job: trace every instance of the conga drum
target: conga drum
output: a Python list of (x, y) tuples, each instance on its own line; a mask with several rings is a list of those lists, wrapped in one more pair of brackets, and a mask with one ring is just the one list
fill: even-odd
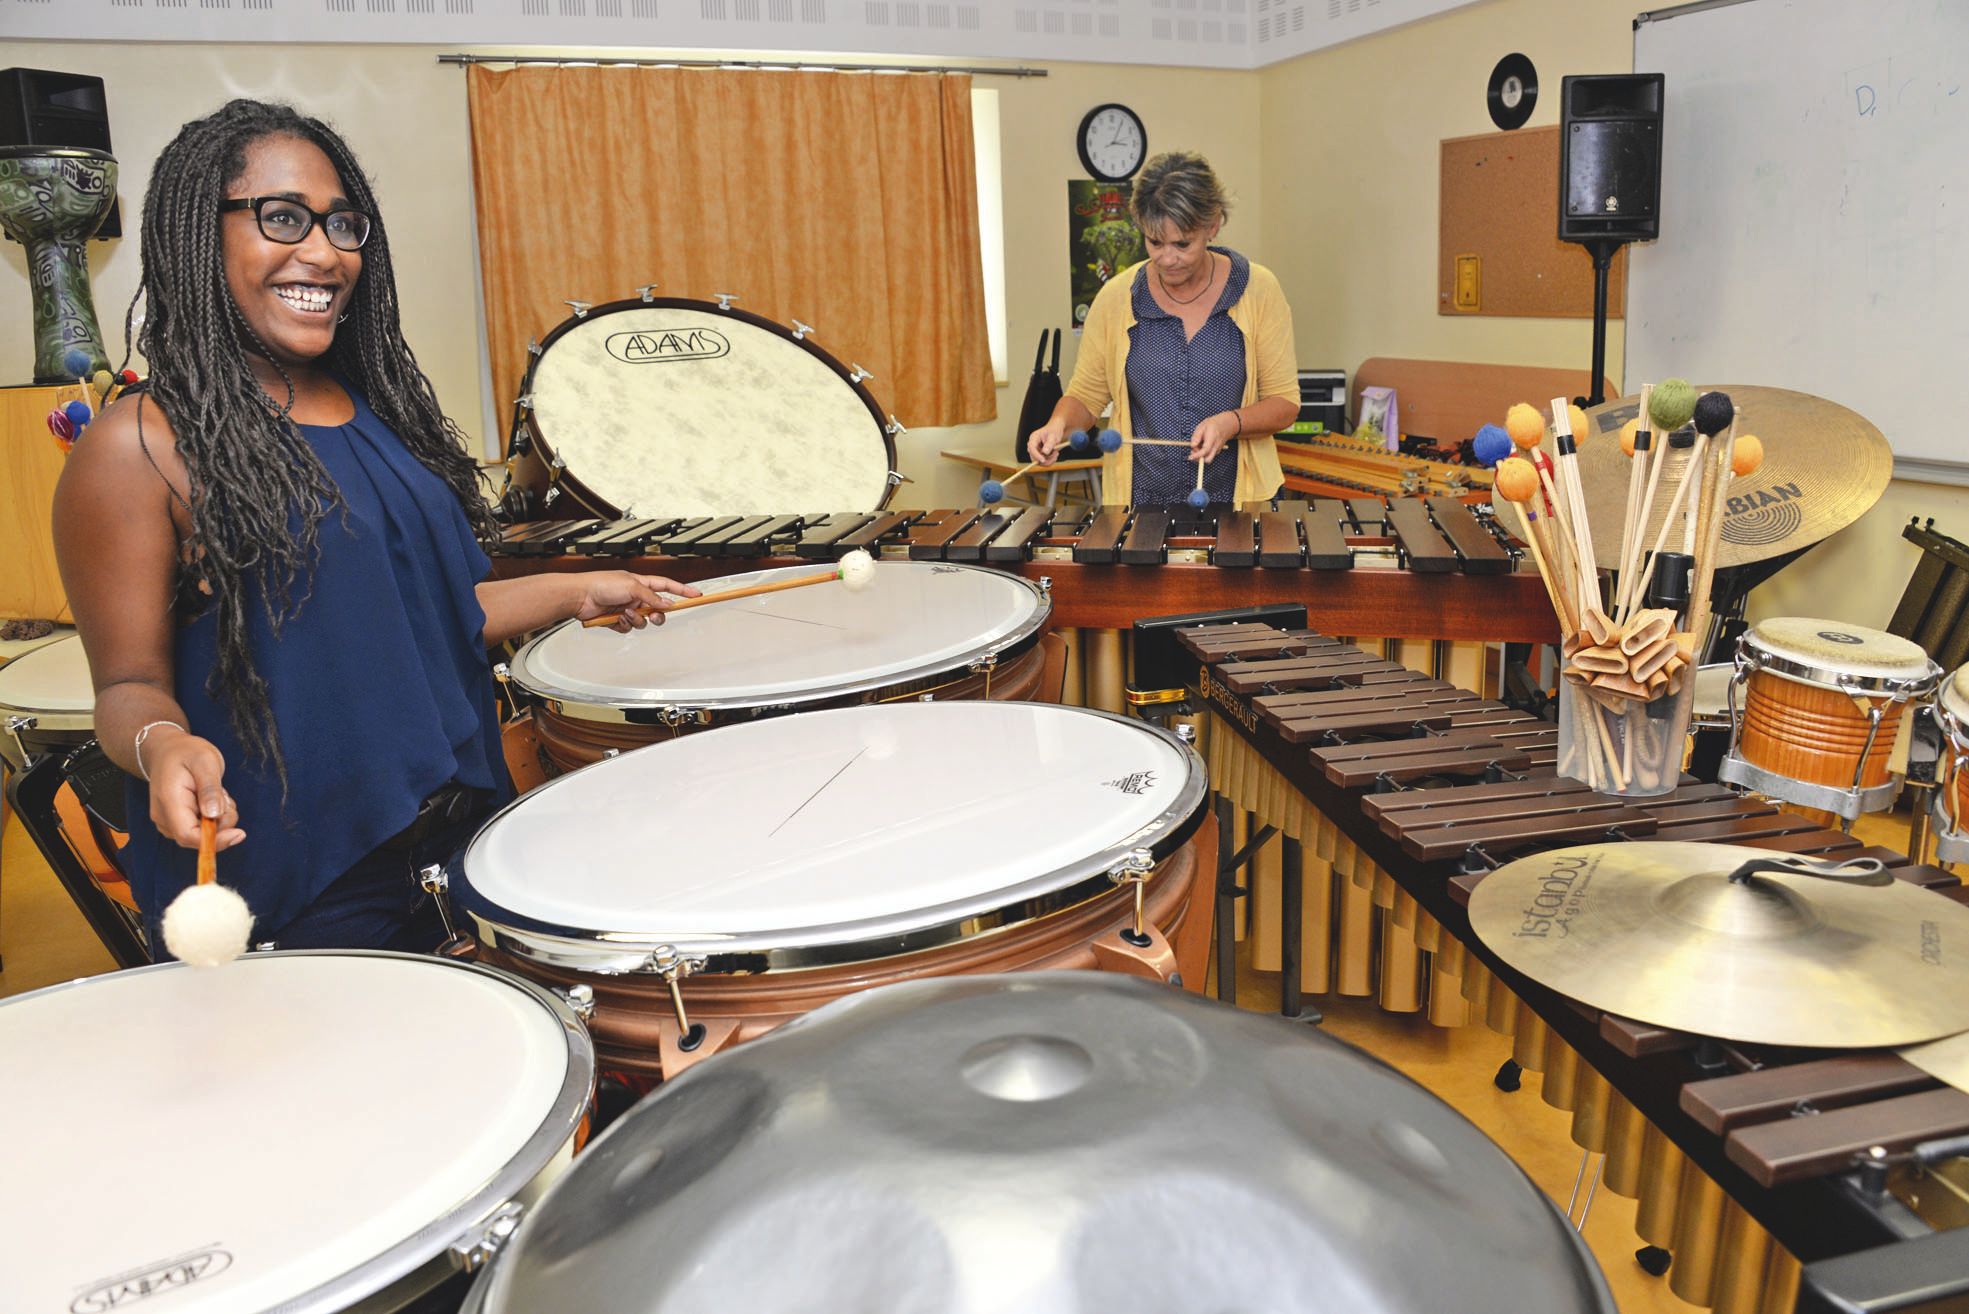
[(449, 916), (475, 940), (479, 958), (557, 987), (590, 986), (596, 1006), (589, 1021), (605, 1070), (643, 1086), (840, 997), (882, 982), (926, 976), (1056, 967), (1099, 968), (1202, 988), (1215, 872), (1203, 763), (1182, 739), (1140, 720), (1053, 704), (959, 702), (846, 708), (744, 724), (651, 746), (556, 778), (497, 812), (448, 867)]
[(1557, 1209), (1499, 1147), (1452, 1108), (1386, 1064), (1317, 1030), (1137, 981), (1077, 971), (893, 983), (837, 1003), (665, 1086), (625, 1115), (572, 1166), (471, 1289), (468, 1314), (689, 1314), (707, 1310), (908, 1314), (1190, 1314), (1614, 1314), (1616, 1306), (1588, 1248)]
[(185, 1314), (399, 1310), (483, 1259), (567, 1163), (585, 1132), (594, 1084), (593, 1052), (574, 1010), (547, 990), (483, 966), (397, 953), (256, 953), (214, 970), (167, 964), (104, 975), (0, 1000), (0, 1107), (14, 1131), (0, 1216), (9, 1258), (0, 1268), (0, 1309), (81, 1312), (163, 1308)]
[(579, 308), (535, 346), (519, 403), (520, 449), (529, 449), (518, 479), (539, 497), (519, 518), (580, 512), (605, 519), (641, 514), (699, 515), (873, 510), (885, 506), (897, 482), (892, 427), (864, 382), (872, 375), (835, 359), (805, 324), (787, 327), (723, 303), (648, 296)]
[(21, 655), (0, 668), (0, 757), (11, 771), (21, 770), (29, 759), (50, 752), (73, 750), (93, 738), (94, 693), (91, 675), (80, 638), (71, 634)]
[(1800, 806), (1827, 810), (1847, 820), (1892, 805), (1901, 785), (1891, 766), (1909, 704), (1932, 696), (1940, 680), (1941, 670), (1916, 643), (1881, 631), (1820, 619), (1780, 618), (1759, 622), (1739, 638), (1730, 690), (1731, 746), (1719, 769), (1719, 778)]
[[(509, 664), (510, 681), (530, 696), (540, 746), (555, 763), (567, 769), (690, 730), (810, 709), (917, 699), (1049, 700), (1039, 687), (1046, 656), (1038, 644), (1052, 614), (1048, 590), (1021, 577), (983, 567), (927, 562), (875, 562), (871, 586), (856, 593), (836, 584), (785, 590), (677, 612), (660, 625), (626, 634), (569, 621), (527, 642)], [(725, 577), (702, 585), (710, 593), (826, 571), (821, 567), (794, 567)]]
[(1936, 702), (1936, 716), (1943, 733), (1942, 763), (1931, 811), (1936, 835), (1937, 859), (1943, 862), (1969, 861), (1969, 665), (1956, 670), (1940, 688)]

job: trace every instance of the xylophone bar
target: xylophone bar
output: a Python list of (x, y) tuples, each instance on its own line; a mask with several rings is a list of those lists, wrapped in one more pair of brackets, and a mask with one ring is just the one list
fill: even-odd
[(500, 575), (589, 568), (600, 561), (690, 579), (805, 560), (832, 560), (858, 547), (883, 558), (996, 565), (1052, 580), (1055, 615), (1062, 626), (1121, 629), (1143, 616), (1277, 602), (1304, 602), (1330, 631), (1397, 638), (1538, 643), (1556, 640), (1556, 627), (1542, 584), (1491, 519), (1453, 498), (1380, 500), (1363, 498), (1247, 507), (1015, 508), (787, 515), (744, 515), (533, 522), (511, 526), (491, 548)]

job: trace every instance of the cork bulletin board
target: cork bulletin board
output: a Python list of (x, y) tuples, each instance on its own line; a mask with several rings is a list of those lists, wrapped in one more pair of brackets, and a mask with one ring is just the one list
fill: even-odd
[[(1438, 313), (1446, 316), (1591, 317), (1593, 310), (1593, 268), (1586, 248), (1557, 239), (1559, 126), (1550, 126), (1443, 140), (1440, 149)], [(1609, 318), (1624, 318), (1625, 247), (1613, 259), (1609, 282)]]

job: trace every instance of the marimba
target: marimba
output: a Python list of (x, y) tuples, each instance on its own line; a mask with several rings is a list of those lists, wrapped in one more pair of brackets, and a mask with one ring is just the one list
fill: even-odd
[(1051, 580), (1056, 622), (1063, 627), (1123, 629), (1140, 617), (1272, 602), (1303, 602), (1329, 633), (1423, 640), (1538, 643), (1556, 640), (1555, 622), (1540, 580), (1488, 513), (1454, 498), (1360, 498), (1236, 507), (1015, 508), (528, 522), (509, 526), (492, 549), (499, 575), (623, 565), (693, 579), (803, 560), (832, 560), (857, 547), (885, 557), (995, 565)]
[(1538, 849), (1615, 840), (1669, 839), (1743, 844), (1828, 857), (1877, 856), (1900, 877), (1963, 900), (1957, 879), (1723, 787), (1689, 782), (1662, 798), (1631, 800), (1600, 795), (1555, 774), (1556, 727), (1317, 633), (1243, 624), (1189, 628), (1178, 635), (1198, 663), (1192, 692), (1209, 710), (1205, 757), (1237, 850), (1274, 827), (1280, 836), (1252, 861), (1241, 918), (1219, 914), (1219, 963), (1231, 961), (1222, 937), (1242, 921), (1259, 967), (1284, 971), (1286, 1011), (1297, 1013), (1301, 991), (1373, 996), (1388, 1010), (1423, 1013), (1443, 1027), (1479, 1020), (1512, 1037), (1515, 1063), (1541, 1074), (1544, 1101), (1572, 1114), (1571, 1136), (1584, 1152), (1601, 1154), (1604, 1186), (1637, 1200), (1640, 1237), (1674, 1254), (1669, 1280), (1677, 1296), (1733, 1314), (1790, 1314), (1799, 1286), (1799, 1264), (1895, 1239), (1904, 1210), (1890, 1193), (1860, 1191), (1851, 1183), (1856, 1154), (1897, 1151), (1969, 1130), (1969, 1099), (1891, 1055), (1840, 1056), (1730, 1044), (1654, 1028), (1582, 1007), (1500, 966), (1470, 934), (1464, 906), (1474, 885), (1502, 862)]

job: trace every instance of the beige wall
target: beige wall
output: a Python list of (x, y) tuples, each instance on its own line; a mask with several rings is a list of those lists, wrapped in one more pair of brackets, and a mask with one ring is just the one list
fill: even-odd
[[(447, 408), (476, 442), (482, 427), (479, 400), (479, 351), (464, 87), (459, 70), (437, 65), (429, 48), (169, 44), (0, 42), (0, 68), (20, 65), (92, 74), (105, 79), (115, 153), (118, 157), (125, 238), (90, 244), (94, 297), (112, 360), (122, 358), (124, 314), (138, 283), (137, 227), (151, 164), (180, 126), (236, 96), (293, 100), (346, 133), (387, 208), (408, 338)], [(0, 245), (0, 382), (25, 382), (31, 377), (33, 352), (25, 263), (18, 244)]]
[[(1233, 217), (1221, 240), (1268, 264), (1260, 167), (1259, 79), (1252, 73), (1121, 66), (1049, 63), (1047, 79), (991, 81), (1000, 90), (1010, 383), (999, 391), (999, 419), (989, 424), (913, 432), (905, 439), (902, 469), (917, 482), (900, 490), (898, 506), (962, 506), (975, 502), (977, 475), (937, 459), (936, 451), (951, 446), (990, 446), (1010, 455), (1014, 429), (1040, 331), (1070, 325), (1066, 182), (1085, 177), (1073, 140), (1081, 117), (1095, 105), (1109, 100), (1128, 104), (1142, 116), (1151, 152), (1180, 148), (1200, 151), (1208, 157), (1233, 196)], [(1062, 375), (1069, 375), (1078, 339), (1071, 332), (1062, 354)]]
[[(1527, 54), (1539, 72), (1541, 92), (1530, 126), (1557, 123), (1560, 79), (1567, 74), (1631, 71), (1633, 19), (1641, 0), (1492, 0), (1261, 71), (1262, 208), (1270, 241), (1268, 258), (1293, 304), (1300, 362), (1305, 366), (1356, 369), (1363, 359), (1379, 355), (1584, 368), (1590, 360), (1591, 321), (1441, 316), (1436, 311), (1439, 142), (1445, 138), (1495, 131), (1484, 104), (1487, 79), (1496, 59), (1514, 50)], [(1969, 540), (1969, 489), (1896, 480), (1870, 514), (1765, 585), (1751, 600), (1751, 617), (1809, 614), (1880, 626), (1888, 621), (1919, 553), (1898, 536), (1909, 516), (1935, 517), (1939, 529)], [(1623, 323), (1614, 320), (1609, 331), (1608, 376), (1622, 383)], [(1686, 216), (1664, 215), (1665, 240), (1701, 240), (1699, 228)], [(1546, 225), (1553, 217), (1540, 212), (1526, 221)]]
[[(1585, 364), (1591, 346), (1588, 321), (1448, 318), (1435, 314), (1437, 145), (1443, 137), (1489, 131), (1482, 90), (1494, 59), (1515, 48), (1534, 59), (1545, 87), (1533, 124), (1556, 122), (1558, 80), (1564, 73), (1629, 69), (1634, 0), (1494, 0), (1255, 73), (1053, 63), (1048, 79), (996, 79), (1002, 127), (1010, 383), (1000, 390), (999, 420), (959, 430), (914, 429), (902, 441), (900, 505), (962, 505), (975, 495), (975, 477), (935, 455), (943, 447), (984, 443), (1008, 450), (1033, 346), (1041, 328), (1068, 323), (1064, 181), (1080, 175), (1072, 137), (1082, 112), (1104, 99), (1130, 103), (1144, 117), (1152, 150), (1183, 146), (1207, 153), (1240, 201), (1226, 240), (1278, 271), (1295, 311), (1301, 364), (1355, 369), (1369, 355), (1395, 355), (1527, 364)], [(107, 80), (128, 223), (133, 225), (151, 160), (180, 123), (232, 95), (291, 96), (346, 130), (389, 206), (409, 336), (449, 409), (476, 441), (483, 429), (463, 78), (426, 47), (309, 47), (0, 42), (0, 62), (97, 73)], [(1909, 514), (1933, 515), (1942, 529), (1969, 539), (1969, 490), (1897, 482), (1870, 517), (1762, 590), (1755, 614), (1818, 613), (1864, 623), (1884, 623), (1915, 559), (1897, 533)], [(0, 242), (0, 380), (24, 380), (33, 354), (21, 248)], [(113, 353), (121, 348), (121, 316), (137, 279), (134, 240), (93, 244), (96, 297)], [(1620, 380), (1621, 324), (1610, 339), (1610, 375)]]
[[(128, 231), (133, 232), (151, 162), (180, 124), (235, 95), (290, 99), (341, 128), (373, 177), (389, 217), (409, 338), (449, 411), (477, 443), (482, 437), (476, 259), (472, 247), (467, 116), (462, 72), (437, 64), (431, 47), (0, 43), (0, 68), (17, 64), (96, 74), (106, 81)], [(988, 79), (1000, 96), (1011, 382), (999, 391), (999, 420), (960, 429), (912, 429), (900, 443), (902, 472), (911, 479), (896, 499), (903, 506), (966, 504), (975, 498), (976, 478), (936, 455), (943, 447), (987, 443), (1009, 450), (1034, 344), (1042, 327), (1069, 324), (1065, 182), (1082, 175), (1073, 138), (1084, 111), (1107, 99), (1129, 103), (1143, 116), (1152, 149), (1182, 146), (1207, 152), (1243, 202), (1227, 238), (1260, 259), (1258, 80), (1252, 73), (1054, 63), (1045, 79)], [(22, 248), (5, 243), (0, 261), (0, 379), (24, 381), (31, 372), (32, 344)], [(91, 244), (94, 291), (112, 357), (122, 352), (122, 314), (136, 286), (138, 252), (133, 238)], [(570, 162), (569, 185), (605, 161)]]

